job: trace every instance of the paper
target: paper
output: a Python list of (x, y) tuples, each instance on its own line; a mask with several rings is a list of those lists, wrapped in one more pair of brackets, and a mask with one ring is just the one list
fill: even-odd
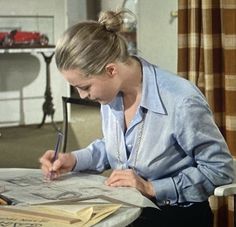
[(22, 227), (46, 227), (48, 226), (53, 227), (53, 225), (50, 226), (48, 221), (46, 221), (42, 219), (35, 219), (23, 217), (7, 217), (2, 213), (0, 213), (0, 226), (15, 227), (17, 226)]
[[(134, 188), (124, 187), (116, 188), (107, 186), (104, 184), (106, 177), (99, 175), (95, 175), (83, 173), (71, 173), (63, 176), (57, 180), (48, 182), (44, 180), (41, 170), (31, 169), (0, 169), (0, 184), (5, 190), (2, 194), (13, 200), (16, 204), (15, 208), (20, 208), (23, 206), (30, 206), (45, 212), (52, 213), (62, 212), (63, 214), (73, 215), (80, 219), (80, 223), (84, 226), (91, 226), (96, 224), (96, 226), (126, 226), (137, 218), (141, 212), (141, 207), (153, 207), (157, 208), (154, 204)], [(14, 222), (14, 217), (4, 217), (0, 215), (0, 226), (6, 221)], [(44, 219), (44, 222), (40, 221), (39, 226), (54, 226), (55, 220), (50, 220), (50, 225)], [(8, 226), (17, 226), (15, 224), (23, 220), (16, 219), (14, 224)], [(55, 227), (60, 227), (59, 223)], [(75, 226), (79, 226), (77, 222)]]
[(67, 174), (54, 181), (45, 181), (41, 172), (41, 170), (34, 170), (20, 169), (16, 171), (15, 169), (2, 169), (0, 172), (0, 185), (4, 186), (5, 190), (2, 194), (14, 200), (18, 205), (43, 203), (51, 201), (58, 201), (67, 199), (84, 199), (101, 195), (116, 199), (122, 202), (131, 204), (138, 207), (156, 207), (156, 205), (146, 198), (140, 192), (133, 188), (127, 187), (122, 187), (116, 188), (107, 186), (104, 184), (106, 177), (100, 175), (96, 175), (81, 173), (73, 173)]
[(78, 221), (76, 226), (90, 226), (94, 225), (119, 209), (122, 205), (120, 204), (103, 204), (91, 205), (93, 204), (87, 205), (81, 205), (77, 204), (77, 205), (51, 205), (40, 206), (34, 207), (34, 210), (37, 210), (52, 214), (63, 215), (68, 215), (68, 217), (72, 217), (82, 220), (80, 221), (79, 223)]
[[(83, 205), (72, 205), (49, 205), (39, 206), (41, 205), (35, 206), (19, 206), (15, 207), (11, 206), (5, 207), (0, 207), (0, 211), (3, 219), (4, 213), (7, 218), (5, 222), (11, 218), (13, 220), (23, 222), (22, 217), (25, 217), (27, 223), (30, 222), (36, 222), (46, 224), (54, 222), (61, 224), (68, 225), (76, 224), (77, 227), (93, 226), (105, 218), (117, 211), (121, 206), (121, 204), (112, 204), (100, 205), (102, 204), (94, 205)], [(0, 226), (3, 226), (3, 221), (2, 223), (0, 217)]]

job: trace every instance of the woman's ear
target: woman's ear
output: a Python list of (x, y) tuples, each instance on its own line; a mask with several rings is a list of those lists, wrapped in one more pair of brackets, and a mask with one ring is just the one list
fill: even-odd
[(108, 76), (113, 77), (117, 74), (118, 70), (117, 69), (117, 65), (113, 63), (109, 63), (105, 68), (105, 70)]

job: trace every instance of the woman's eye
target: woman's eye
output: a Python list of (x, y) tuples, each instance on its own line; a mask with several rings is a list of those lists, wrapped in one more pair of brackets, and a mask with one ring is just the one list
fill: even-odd
[(75, 86), (75, 88), (81, 90), (85, 91), (89, 89), (90, 86), (86, 86), (82, 87), (78, 86)]
[(89, 89), (89, 86), (84, 87), (80, 88), (80, 89), (85, 91)]

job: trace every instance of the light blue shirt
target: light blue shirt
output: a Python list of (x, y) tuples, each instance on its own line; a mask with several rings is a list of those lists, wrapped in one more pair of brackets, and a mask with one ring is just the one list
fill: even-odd
[(188, 81), (167, 71), (162, 70), (140, 58), (142, 66), (143, 74), (142, 96), (141, 103), (133, 120), (126, 131), (124, 129), (124, 114), (122, 94), (119, 94), (111, 103), (101, 106), (102, 126), (104, 138), (100, 140), (95, 141), (86, 148), (72, 152), (76, 156), (77, 162), (74, 171), (92, 170), (101, 171), (108, 168), (119, 169), (134, 168), (137, 173), (143, 178), (152, 182), (156, 193), (156, 202), (160, 205), (168, 204), (173, 205), (189, 202), (199, 202), (207, 200), (217, 186), (231, 183), (233, 179), (233, 162), (224, 139), (214, 121), (209, 107), (204, 97), (197, 87)]

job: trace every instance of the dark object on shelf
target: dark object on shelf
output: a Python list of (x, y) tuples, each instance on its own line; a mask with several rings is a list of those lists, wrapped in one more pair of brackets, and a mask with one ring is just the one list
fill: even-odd
[(127, 42), (128, 50), (131, 55), (136, 55), (137, 53), (137, 39), (136, 35), (137, 27), (137, 16), (136, 18), (137, 12), (137, 8), (138, 0), (124, 0), (122, 8), (123, 8), (127, 11), (123, 16), (123, 26), (121, 34), (123, 35)]
[(13, 30), (10, 32), (0, 32), (0, 46), (6, 47), (21, 46), (36, 46), (34, 45), (43, 46), (47, 46), (49, 42), (49, 40), (47, 36), (46, 35), (39, 32), (33, 32), (23, 31)]
[(137, 54), (137, 46), (136, 35), (136, 31), (130, 31), (132, 32), (127, 31), (123, 31), (122, 30), (121, 35), (126, 39), (127, 43), (128, 50), (130, 54)]

